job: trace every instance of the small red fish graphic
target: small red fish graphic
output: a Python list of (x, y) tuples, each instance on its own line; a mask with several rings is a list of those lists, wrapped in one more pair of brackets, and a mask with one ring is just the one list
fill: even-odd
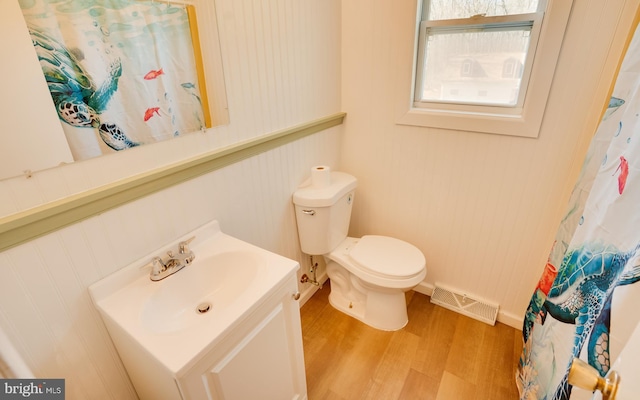
[(628, 163), (624, 156), (620, 156), (620, 163), (614, 174), (619, 171), (620, 171), (620, 173), (618, 177), (618, 184), (619, 194), (622, 194), (624, 190), (626, 183), (629, 171), (629, 168)]
[(164, 73), (162, 68), (158, 69), (160, 70), (152, 70), (145, 75), (144, 78), (146, 80), (151, 80), (155, 79), (161, 75), (165, 74)]
[(148, 108), (145, 112), (144, 116), (144, 120), (145, 122), (149, 120), (154, 114), (154, 113), (160, 116), (159, 109), (161, 108), (157, 107), (152, 107), (154, 108)]

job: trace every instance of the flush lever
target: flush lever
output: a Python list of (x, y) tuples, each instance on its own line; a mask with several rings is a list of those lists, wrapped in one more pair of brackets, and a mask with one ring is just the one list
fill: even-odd
[(315, 210), (302, 210), (302, 213), (313, 216), (316, 213)]

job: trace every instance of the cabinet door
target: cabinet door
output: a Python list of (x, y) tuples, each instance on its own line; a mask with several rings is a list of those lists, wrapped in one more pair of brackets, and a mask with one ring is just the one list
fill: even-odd
[(264, 319), (221, 360), (212, 367), (204, 376), (208, 390), (212, 397), (227, 400), (244, 400), (251, 399), (272, 400), (295, 399), (299, 398), (294, 381), (296, 374), (292, 361), (295, 357), (288, 341), (294, 339), (289, 337), (283, 304), (279, 303)]

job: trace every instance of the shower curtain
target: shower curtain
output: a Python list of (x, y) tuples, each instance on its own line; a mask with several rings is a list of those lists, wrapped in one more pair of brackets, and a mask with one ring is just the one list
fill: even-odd
[(523, 327), (524, 346), (516, 376), (521, 399), (566, 400), (572, 398), (572, 388), (567, 381), (568, 370), (574, 357), (579, 357), (594, 367), (604, 376), (609, 370), (611, 358), (615, 358), (626, 342), (625, 333), (630, 332), (640, 319), (640, 255), (640, 36), (637, 29), (624, 58), (608, 107), (592, 141), (578, 181), (571, 196), (567, 212), (561, 224), (547, 265), (528, 307)]

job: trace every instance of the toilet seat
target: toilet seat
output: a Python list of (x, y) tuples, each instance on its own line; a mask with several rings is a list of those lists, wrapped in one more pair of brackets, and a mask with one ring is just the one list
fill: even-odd
[(357, 241), (356, 245), (349, 249), (348, 254), (351, 259), (361, 268), (371, 274), (382, 278), (391, 279), (409, 279), (421, 274), (424, 270), (426, 262), (424, 256), (420, 250), (411, 244), (395, 238), (385, 236), (371, 235), (365, 235)]

